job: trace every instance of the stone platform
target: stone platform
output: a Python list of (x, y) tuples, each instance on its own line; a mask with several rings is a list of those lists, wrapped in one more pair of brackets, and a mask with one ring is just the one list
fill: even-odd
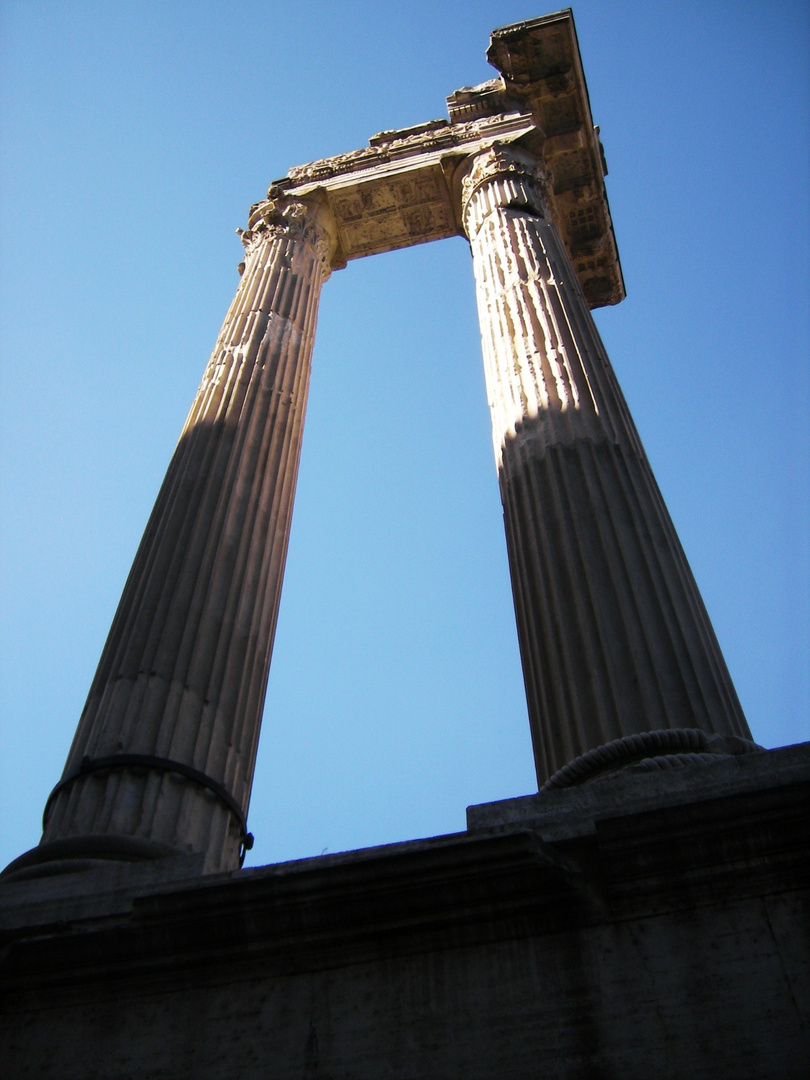
[(114, 1078), (435, 1078), (621, 1077), (632, 1078), (804, 1077), (810, 1054), (810, 828), (810, 743), (669, 771), (621, 774), (588, 785), (470, 808), (466, 833), (203, 877), (183, 858), (91, 868), (75, 873), (0, 882), (3, 1015), (0, 1055), (9, 1077)]

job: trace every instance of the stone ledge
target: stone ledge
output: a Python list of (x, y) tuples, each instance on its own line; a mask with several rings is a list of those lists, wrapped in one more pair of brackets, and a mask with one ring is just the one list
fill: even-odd
[(467, 825), (470, 832), (503, 828), (527, 827), (538, 830), (549, 841), (579, 836), (594, 831), (597, 819), (611, 818), (711, 799), (731, 796), (810, 780), (810, 742), (727, 758), (719, 756), (717, 762), (700, 768), (686, 768), (663, 772), (610, 774), (583, 785), (467, 807)]
[[(79, 895), (78, 881), (92, 894), (92, 874), (75, 874), (73, 898), (60, 922), (20, 924), (2, 934), (0, 1054), (12, 1074), (84, 1080), (94, 1077), (245, 1077), (349, 1076), (369, 1080), (384, 1076), (521, 1080), (532, 1075), (653, 1077), (666, 1060), (670, 1074), (704, 1080), (725, 1074), (772, 1080), (776, 1044), (781, 1079), (806, 1073), (808, 840), (808, 745), (750, 755), (714, 768), (621, 778), (548, 794), (557, 812), (538, 812), (537, 797), (494, 804), (488, 829), (186, 880), (95, 879), (96, 895)], [(10, 883), (0, 891), (0, 911), (24, 916), (21, 892), (37, 882)]]
[(810, 798), (810, 743), (721, 762), (713, 768), (617, 778), (574, 789), (470, 808), (471, 832), (196, 878), (172, 878), (169, 859), (163, 880), (74, 874), (72, 898), (36, 897), (37, 882), (8, 883), (0, 894), (5, 926), (4, 983), (15, 992), (62, 993), (70, 985), (101, 993), (113, 962), (118, 979), (133, 979), (218, 978), (215, 970), (312, 971), (354, 963), (561, 932), (629, 917), (717, 903), (725, 895), (738, 898), (807, 887), (808, 871), (807, 809)]

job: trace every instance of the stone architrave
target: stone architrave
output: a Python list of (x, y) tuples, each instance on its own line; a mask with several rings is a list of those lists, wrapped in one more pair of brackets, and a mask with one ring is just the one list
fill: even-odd
[(182, 432), (115, 616), (63, 775), (47, 809), (43, 844), (74, 855), (80, 838), (95, 838), (90, 848), (109, 855), (204, 852), (207, 872), (238, 867), (245, 823), (288, 542), (321, 284), (330, 273), (330, 216), (317, 201), (285, 200), (265, 203), (242, 238), (246, 248), (244, 272)]
[(708, 618), (570, 260), (549, 213), (548, 177), (540, 159), (518, 147), (498, 144), (472, 158), (462, 184), (464, 221), (472, 250), (485, 369), (521, 653), (538, 777), (541, 784), (574, 758), (614, 740), (659, 729), (693, 729), (751, 739)]

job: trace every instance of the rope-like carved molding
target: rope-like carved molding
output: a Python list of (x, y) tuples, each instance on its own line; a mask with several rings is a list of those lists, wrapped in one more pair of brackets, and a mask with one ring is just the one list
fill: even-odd
[(632, 765), (638, 765), (642, 771), (676, 768), (699, 763), (708, 764), (717, 758), (763, 750), (756, 743), (738, 736), (712, 736), (700, 729), (662, 729), (631, 735), (608, 743), (588, 751), (560, 769), (546, 781), (541, 791), (549, 791), (587, 783), (606, 773), (618, 772)]

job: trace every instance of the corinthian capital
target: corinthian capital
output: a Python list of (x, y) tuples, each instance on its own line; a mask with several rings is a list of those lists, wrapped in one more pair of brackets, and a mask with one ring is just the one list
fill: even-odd
[(540, 160), (525, 150), (509, 144), (495, 143), (487, 149), (472, 157), (461, 184), (463, 222), (467, 235), (471, 238), (480, 228), (488, 214), (497, 208), (527, 210), (534, 215), (546, 217), (548, 176)]
[(237, 229), (248, 259), (256, 248), (269, 240), (276, 238), (298, 242), (310, 248), (314, 256), (321, 265), (324, 280), (331, 275), (331, 258), (334, 252), (336, 230), (329, 210), (322, 202), (277, 198), (272, 198), (252, 207), (248, 230)]

